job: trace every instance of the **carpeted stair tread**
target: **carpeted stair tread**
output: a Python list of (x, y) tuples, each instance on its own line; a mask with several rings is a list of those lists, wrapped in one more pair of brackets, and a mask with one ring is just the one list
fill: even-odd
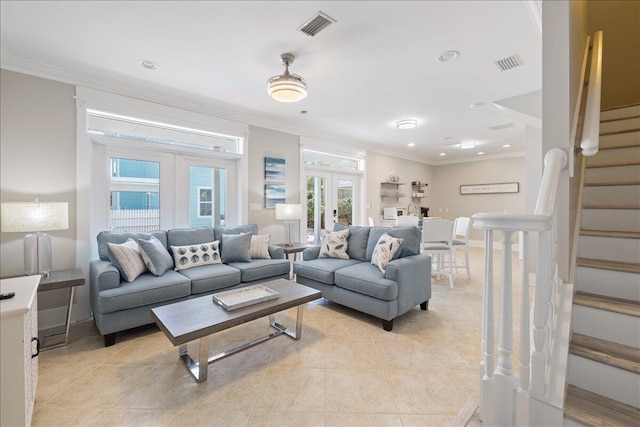
[(589, 229), (581, 229), (579, 234), (583, 236), (606, 237), (623, 238), (640, 239), (640, 232), (622, 231), (595, 230)]
[(575, 293), (573, 300), (574, 304), (599, 309), (614, 312), (631, 316), (640, 317), (640, 302), (626, 299), (601, 295), (593, 294), (581, 291)]
[(585, 182), (584, 186), (586, 187), (607, 186), (619, 186), (636, 185), (640, 185), (640, 181), (618, 181), (616, 182)]
[(580, 334), (574, 333), (573, 332), (569, 348), (571, 354), (579, 356), (615, 367), (638, 374), (640, 374), (640, 349)]
[(579, 258), (575, 261), (577, 266), (601, 269), (608, 270), (625, 272), (636, 273), (640, 274), (640, 264), (634, 263), (605, 260), (586, 258)]
[(636, 160), (632, 159), (628, 159), (628, 160), (613, 161), (605, 163), (600, 164), (592, 165), (587, 164), (586, 167), (588, 169), (603, 168), (610, 167), (627, 166), (631, 166), (640, 165), (640, 163)]
[(566, 418), (570, 419), (586, 426), (635, 426), (640, 425), (640, 409), (630, 406), (614, 400), (580, 388), (573, 385), (568, 385), (565, 401), (564, 414)]
[(609, 204), (584, 204), (582, 209), (640, 209), (640, 204), (619, 205)]

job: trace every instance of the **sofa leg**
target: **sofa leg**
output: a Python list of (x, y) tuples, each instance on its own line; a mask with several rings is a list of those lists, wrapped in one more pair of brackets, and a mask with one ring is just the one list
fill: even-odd
[(105, 347), (113, 346), (115, 344), (116, 340), (116, 333), (114, 332), (115, 333), (108, 334), (104, 336), (104, 339)]
[(426, 310), (424, 311), (428, 310), (429, 300), (426, 301), (421, 303), (420, 306), (421, 310)]
[(382, 325), (384, 330), (387, 331), (391, 331), (393, 327), (393, 319), (391, 320), (386, 320), (382, 319)]

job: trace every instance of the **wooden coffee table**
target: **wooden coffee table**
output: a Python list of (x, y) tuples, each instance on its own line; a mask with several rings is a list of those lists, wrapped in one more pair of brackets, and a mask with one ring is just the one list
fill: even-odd
[[(301, 337), (303, 312), (303, 304), (321, 297), (321, 292), (285, 279), (279, 279), (262, 284), (278, 293), (278, 298), (258, 303), (230, 311), (226, 310), (213, 301), (212, 294), (151, 309), (152, 317), (174, 346), (179, 346), (179, 357), (184, 361), (187, 368), (197, 382), (207, 381), (208, 365), (270, 339), (285, 334), (297, 340)], [(275, 330), (271, 334), (258, 338), (234, 348), (209, 357), (209, 340), (214, 333), (269, 315), (269, 323)], [(275, 321), (273, 314), (297, 306), (296, 326), (294, 332)], [(188, 352), (187, 342), (197, 341), (198, 352), (194, 359)]]

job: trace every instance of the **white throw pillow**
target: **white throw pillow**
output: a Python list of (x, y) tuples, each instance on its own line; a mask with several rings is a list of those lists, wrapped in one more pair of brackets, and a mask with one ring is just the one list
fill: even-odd
[(318, 258), (332, 258), (349, 259), (349, 255), (347, 253), (348, 243), (349, 229), (338, 231), (328, 232), (322, 236), (320, 252)]
[(107, 243), (109, 256), (111, 261), (120, 272), (122, 277), (128, 282), (134, 281), (138, 276), (147, 271), (147, 269), (141, 256), (138, 244), (135, 240), (129, 238), (127, 241), (121, 244)]
[(393, 258), (394, 254), (398, 251), (402, 244), (404, 239), (392, 237), (387, 233), (383, 233), (380, 237), (374, 249), (371, 260), (371, 264), (376, 265), (382, 273), (385, 273), (386, 266)]
[(190, 245), (180, 246), (171, 246), (171, 250), (173, 254), (175, 267), (174, 270), (177, 271), (199, 266), (222, 263), (219, 248), (219, 241), (216, 241)]
[(271, 257), (268, 248), (270, 239), (270, 235), (252, 235), (251, 238), (249, 254), (252, 259), (271, 259)]

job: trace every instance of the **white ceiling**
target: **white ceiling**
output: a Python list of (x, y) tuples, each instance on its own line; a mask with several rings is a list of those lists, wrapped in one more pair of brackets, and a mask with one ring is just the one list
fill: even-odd
[[(2, 68), (23, 71), (29, 67), (54, 70), (60, 75), (89, 77), (182, 96), (226, 109), (231, 117), (243, 117), (251, 124), (271, 127), (311, 137), (358, 146), (436, 164), (466, 158), (478, 158), (477, 150), (492, 156), (524, 151), (524, 124), (500, 112), (491, 102), (539, 91), (542, 87), (541, 36), (525, 1), (261, 1), (193, 2), (1, 1)], [(266, 79), (284, 71), (278, 56), (286, 51), (297, 55), (290, 71), (306, 78), (310, 94), (299, 103), (281, 104), (267, 97)], [(313, 38), (296, 30), (319, 10), (338, 21)], [(524, 65), (502, 72), (493, 62), (518, 53)], [(414, 130), (396, 130), (395, 121), (415, 117), (420, 125)], [(450, 50), (460, 51), (459, 59), (449, 62), (438, 62), (440, 53)], [(461, 150), (453, 145), (463, 140), (476, 140), (480, 144), (476, 150)], [(155, 61), (160, 68), (150, 71), (138, 66), (140, 58)], [(514, 122), (515, 127), (491, 132), (488, 127)], [(471, 109), (470, 104), (488, 103), (486, 107)]]

